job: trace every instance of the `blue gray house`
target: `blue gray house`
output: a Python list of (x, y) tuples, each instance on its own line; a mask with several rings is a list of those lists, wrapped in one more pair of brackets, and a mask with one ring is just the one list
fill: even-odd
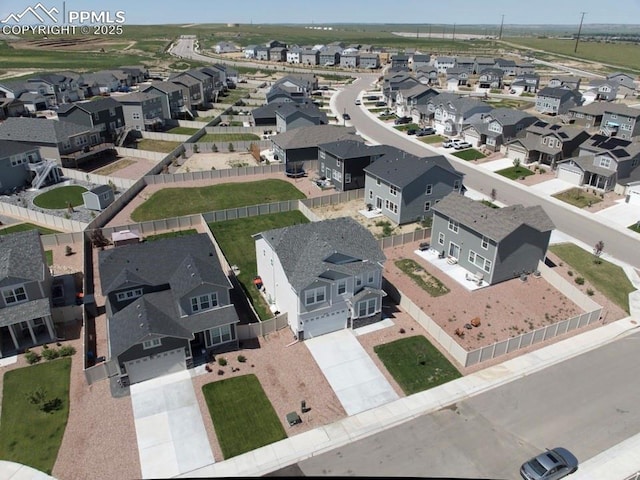
[(324, 125), (328, 124), (328, 119), (326, 113), (322, 111), (314, 104), (283, 103), (275, 110), (276, 130), (279, 133), (302, 127), (316, 125)]
[(571, 90), (567, 88), (557, 87), (545, 87), (537, 92), (535, 106), (535, 110), (538, 112), (551, 115), (562, 115), (567, 113), (570, 109), (583, 103), (582, 94), (577, 90)]
[(50, 184), (57, 183), (63, 176), (54, 160), (46, 160), (41, 157), (39, 147), (19, 142), (0, 140), (0, 194), (9, 194), (14, 189), (20, 189), (29, 186), (36, 188)]
[(391, 220), (397, 224), (404, 224), (421, 220), (432, 215), (432, 207), (445, 196), (453, 191), (461, 192), (462, 188), (463, 174), (455, 170), (444, 156), (418, 157), (401, 150), (393, 148), (391, 152), (387, 153), (365, 168), (365, 203), (380, 211)]
[(377, 146), (370, 146), (359, 140), (341, 140), (318, 145), (318, 171), (319, 175), (331, 181), (337, 192), (365, 188), (365, 177), (364, 168), (386, 153), (394, 149), (383, 145)]
[(78, 124), (97, 129), (105, 142), (110, 142), (114, 143), (118, 135), (125, 127), (125, 122), (122, 104), (110, 97), (89, 101), (61, 105), (57, 113), (59, 118)]
[(554, 225), (542, 207), (538, 206), (525, 207), (518, 205), (495, 209), (456, 193), (451, 193), (443, 198), (433, 209), (431, 247), (456, 260), (459, 265), (488, 283), (493, 284), (537, 271), (539, 261), (544, 260)]
[(119, 377), (123, 383), (134, 383), (190, 368), (198, 358), (205, 359), (208, 352), (237, 348), (238, 338), (236, 329), (239, 319), (230, 297), (232, 285), (222, 268), (214, 247), (207, 234), (197, 234), (105, 249), (99, 252), (99, 271), (102, 293), (106, 299), (109, 369)]

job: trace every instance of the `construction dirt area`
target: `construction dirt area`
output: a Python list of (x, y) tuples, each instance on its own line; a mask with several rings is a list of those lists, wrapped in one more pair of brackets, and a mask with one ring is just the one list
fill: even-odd
[(227, 153), (195, 153), (182, 163), (175, 171), (175, 173), (184, 173), (200, 171), (204, 171), (244, 167), (260, 165), (250, 152), (229, 152)]

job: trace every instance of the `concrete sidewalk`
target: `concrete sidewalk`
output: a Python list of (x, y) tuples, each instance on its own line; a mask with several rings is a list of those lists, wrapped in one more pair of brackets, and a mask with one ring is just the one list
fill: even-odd
[[(486, 369), (429, 390), (406, 397), (310, 431), (300, 434), (230, 459), (179, 475), (177, 478), (214, 477), (260, 476), (377, 433), (422, 415), (434, 412), (446, 406), (466, 399), (566, 360), (638, 331), (639, 323), (628, 317)], [(630, 452), (621, 448), (615, 460), (621, 472), (628, 472), (629, 476), (639, 469)], [(601, 476), (588, 476), (590, 468), (600, 468), (601, 462), (594, 459), (593, 463), (584, 462), (579, 471), (588, 478), (606, 478)]]

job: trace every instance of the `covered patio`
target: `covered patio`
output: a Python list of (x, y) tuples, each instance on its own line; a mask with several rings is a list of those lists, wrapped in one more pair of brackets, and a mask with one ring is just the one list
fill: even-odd
[(55, 342), (57, 338), (51, 315), (50, 302), (48, 298), (43, 298), (22, 303), (8, 308), (0, 309), (0, 357), (12, 356), (28, 348), (48, 342)]

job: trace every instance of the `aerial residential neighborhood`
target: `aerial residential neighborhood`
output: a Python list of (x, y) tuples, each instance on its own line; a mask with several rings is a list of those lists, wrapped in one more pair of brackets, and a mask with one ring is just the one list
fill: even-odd
[[(140, 5), (119, 11), (122, 45), (106, 35), (20, 34), (22, 18), (54, 18), (62, 10), (40, 4), (0, 14), (0, 365), (1, 371), (0, 478), (208, 478), (232, 476), (401, 476), (438, 478), (631, 479), (640, 475), (640, 386), (630, 380), (637, 369), (637, 325), (640, 320), (640, 68), (636, 35), (625, 17), (563, 18), (563, 27), (522, 17), (514, 24), (467, 15), (464, 23), (441, 11), (441, 24), (396, 23), (344, 7), (351, 24), (287, 22), (286, 5), (277, 21), (209, 23), (209, 14), (185, 7), (196, 24), (148, 10), (156, 25), (136, 21)], [(220, 9), (244, 19), (247, 13), (230, 4)]]

